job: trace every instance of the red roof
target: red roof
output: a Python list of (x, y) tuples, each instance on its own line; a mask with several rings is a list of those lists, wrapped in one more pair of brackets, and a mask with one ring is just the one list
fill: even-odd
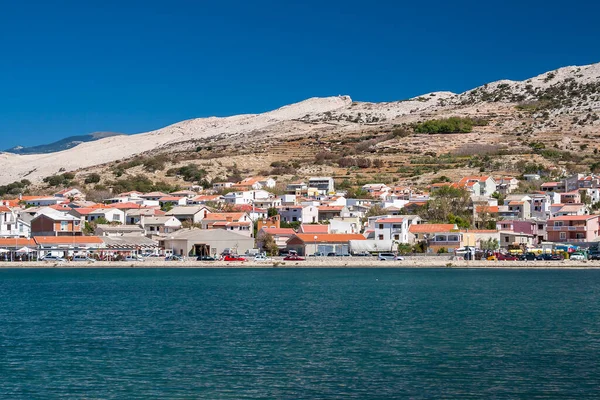
[(600, 217), (597, 215), (577, 215), (575, 216), (559, 216), (552, 218), (549, 219), (548, 222), (553, 221), (585, 221), (593, 219), (597, 219)]
[(403, 218), (383, 218), (376, 220), (376, 223), (401, 223), (403, 222)]
[(412, 233), (427, 233), (448, 232), (454, 230), (454, 224), (414, 224), (409, 227), (409, 231)]
[(289, 236), (296, 234), (296, 233), (293, 229), (289, 228), (282, 228), (268, 227), (264, 227), (260, 230), (264, 232), (272, 235)]
[(33, 238), (37, 244), (100, 244), (104, 242), (98, 236), (94, 236), (37, 236)]
[(302, 224), (299, 229), (300, 233), (315, 234), (327, 234), (329, 231), (329, 226), (327, 225), (305, 224)]
[(0, 247), (21, 247), (25, 246), (30, 247), (36, 247), (36, 243), (33, 239), (25, 238), (0, 238)]
[(498, 213), (499, 211), (499, 207), (497, 206), (491, 206), (481, 205), (476, 207), (476, 212), (479, 213), (485, 212), (490, 213)]
[(316, 235), (312, 234), (299, 234), (294, 235), (305, 243), (334, 243), (347, 242), (351, 240), (367, 240), (364, 236), (360, 234), (320, 234)]

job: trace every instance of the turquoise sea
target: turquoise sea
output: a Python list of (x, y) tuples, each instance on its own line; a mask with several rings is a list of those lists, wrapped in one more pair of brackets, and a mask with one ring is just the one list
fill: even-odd
[(404, 398), (501, 399), (579, 399), (600, 397), (600, 270), (326, 269), (22, 269), (0, 270), (0, 399), (400, 399)]

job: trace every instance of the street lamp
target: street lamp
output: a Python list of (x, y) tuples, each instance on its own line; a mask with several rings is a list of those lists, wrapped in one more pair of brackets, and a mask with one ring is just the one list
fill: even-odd
[(318, 238), (319, 237), (315, 235), (314, 238), (314, 254), (316, 258), (317, 255), (317, 246), (316, 242)]

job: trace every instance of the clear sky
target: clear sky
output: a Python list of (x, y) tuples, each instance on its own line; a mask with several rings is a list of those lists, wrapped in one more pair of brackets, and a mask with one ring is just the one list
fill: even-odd
[(188, 118), (262, 112), (311, 97), (345, 94), (362, 101), (391, 101), (439, 90), (460, 92), (497, 79), (524, 79), (561, 66), (589, 64), (600, 61), (599, 1), (541, 0), (472, 1), (456, 0), (404, 1), (312, 0), (126, 1), (37, 0), (21, 1), (0, 0), (0, 148), (46, 143), (69, 136), (99, 131), (144, 132)]

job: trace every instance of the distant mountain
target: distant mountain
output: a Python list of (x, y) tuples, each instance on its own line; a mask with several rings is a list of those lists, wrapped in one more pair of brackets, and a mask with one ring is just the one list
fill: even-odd
[(115, 136), (122, 135), (121, 133), (109, 132), (95, 132), (87, 135), (71, 136), (49, 144), (40, 145), (28, 147), (18, 146), (5, 150), (5, 152), (16, 154), (44, 154), (58, 152), (72, 148), (82, 143), (94, 141), (105, 138)]

